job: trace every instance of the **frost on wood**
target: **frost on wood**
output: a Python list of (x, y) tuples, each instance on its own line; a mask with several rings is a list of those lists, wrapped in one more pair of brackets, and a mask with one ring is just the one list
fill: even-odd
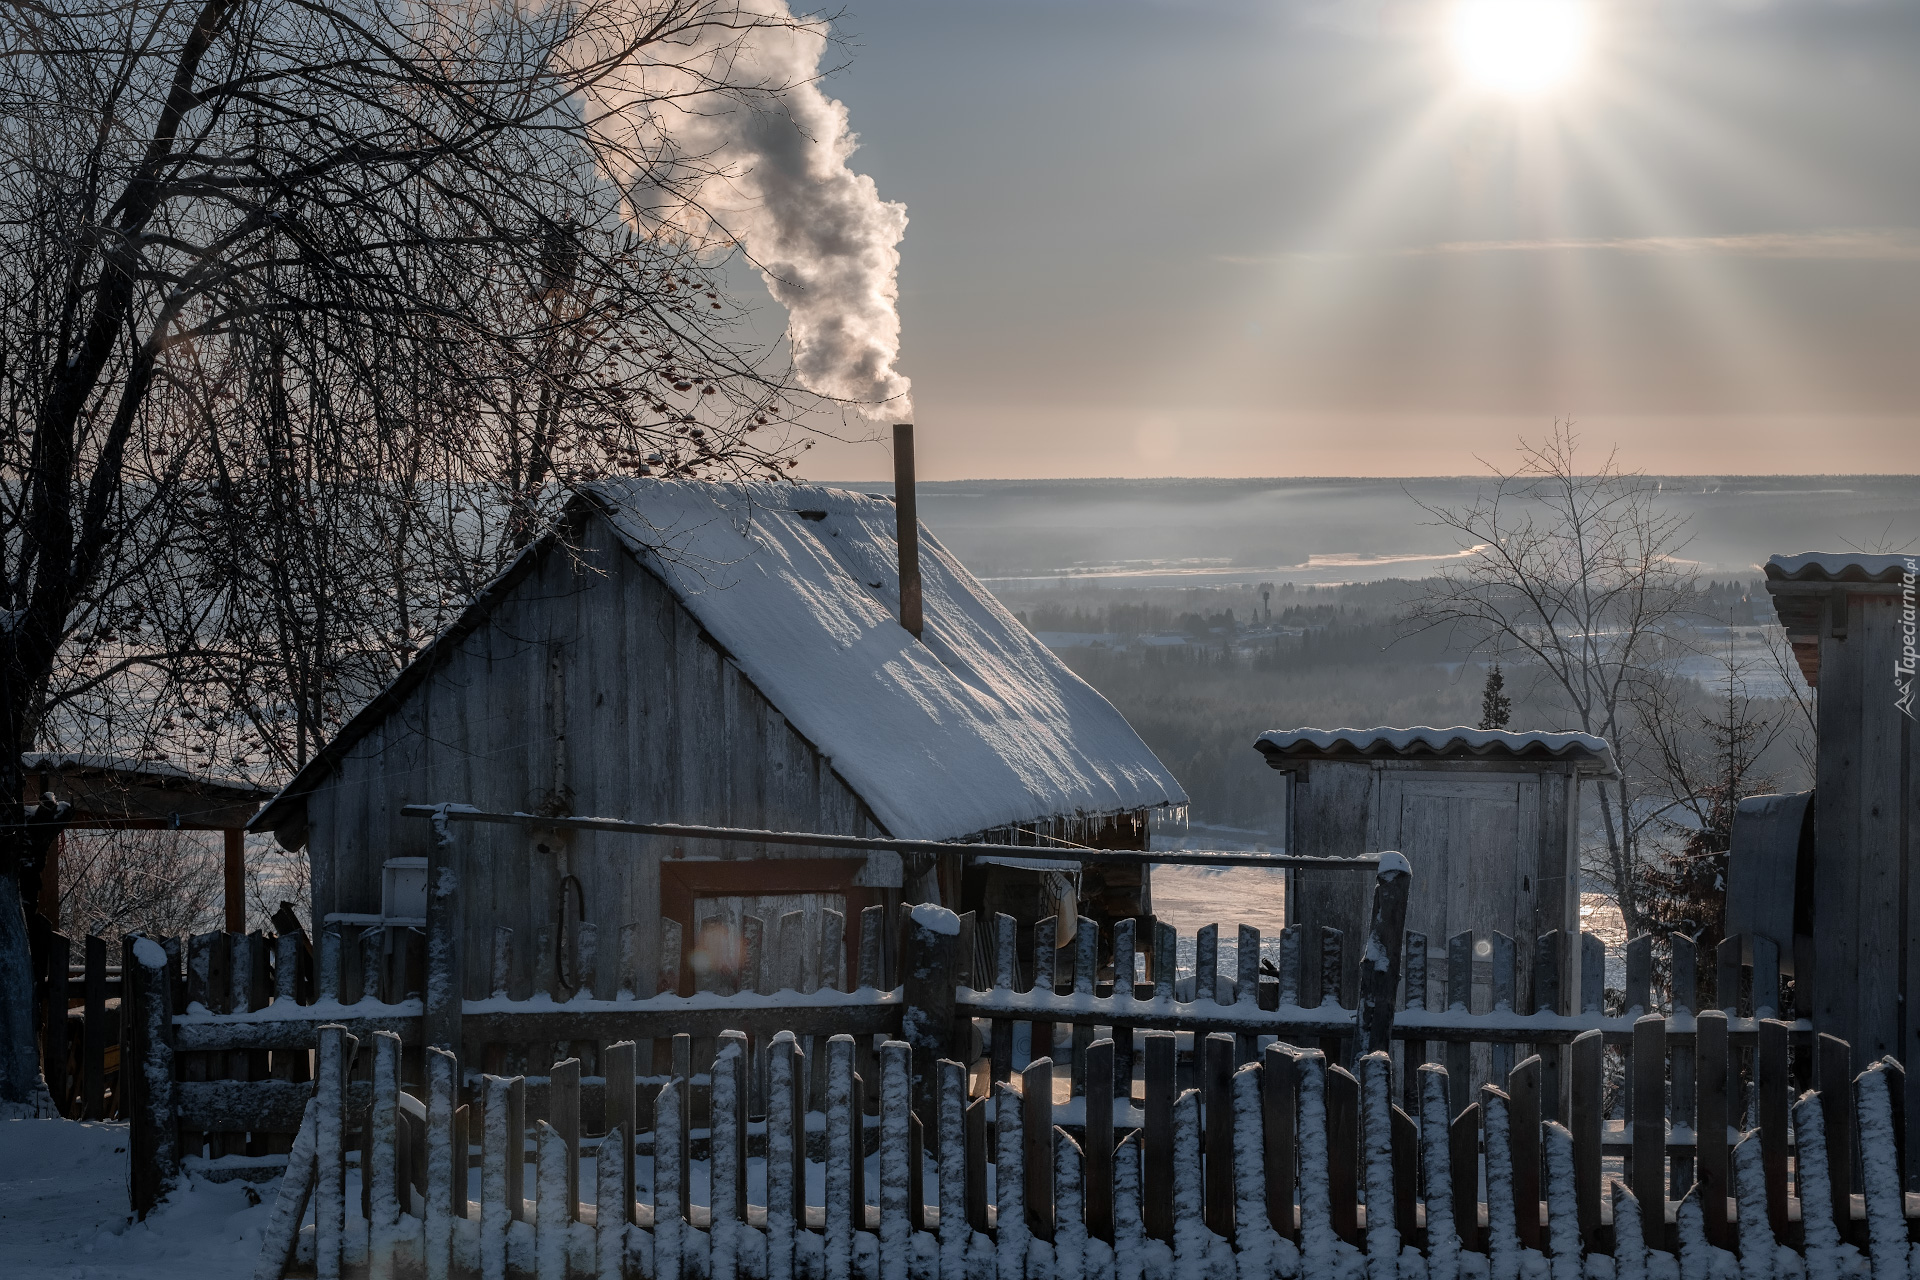
[(1777, 1244), (1767, 1214), (1766, 1188), (1760, 1133), (1756, 1131), (1747, 1135), (1733, 1150), (1732, 1158), (1738, 1203), (1739, 1248), (1743, 1280), (1772, 1280)]
[(1087, 1231), (1085, 1227), (1082, 1153), (1078, 1144), (1063, 1130), (1056, 1128), (1054, 1135), (1055, 1159), (1055, 1190), (1057, 1223), (1054, 1243), (1056, 1280), (1083, 1280), (1087, 1275), (1086, 1262)]
[(319, 1028), (316, 1057), (316, 1100), (318, 1104), (315, 1205), (316, 1237), (316, 1274), (319, 1280), (338, 1280), (341, 1273), (345, 1207), (344, 1184), (344, 1099), (347, 1047), (350, 1039), (341, 1025), (329, 1024)]
[(537, 1280), (567, 1280), (567, 1248), (570, 1223), (567, 1168), (570, 1158), (565, 1138), (544, 1120), (535, 1123), (537, 1163), (537, 1183), (535, 1237), (535, 1271)]
[(994, 1084), (996, 1142), (995, 1161), (995, 1182), (997, 1213), (996, 1280), (1020, 1280), (1025, 1276), (1030, 1234), (1026, 1218), (1023, 1171), (1022, 1098), (1007, 1082)]
[(1542, 1126), (1546, 1169), (1549, 1245), (1552, 1280), (1580, 1280), (1582, 1270), (1572, 1137), (1570, 1131), (1557, 1122), (1549, 1121)]
[(1204, 1178), (1201, 1154), (1199, 1091), (1186, 1089), (1175, 1101), (1174, 1109), (1174, 1266), (1179, 1277), (1202, 1277), (1230, 1280), (1236, 1273), (1230, 1244), (1207, 1227), (1204, 1216)]
[(709, 1142), (711, 1274), (714, 1280), (736, 1280), (741, 1252), (740, 1230), (745, 1218), (745, 1206), (739, 1199), (742, 1112), (744, 1099), (740, 1098), (743, 1058), (740, 1036), (722, 1036), (712, 1068), (710, 1138)]
[(1491, 1280), (1517, 1280), (1521, 1264), (1514, 1196), (1514, 1179), (1510, 1141), (1509, 1098), (1498, 1089), (1486, 1089), (1481, 1093), (1484, 1108), (1486, 1181), (1489, 1224), (1488, 1235)]
[(654, 1125), (654, 1155), (653, 1159), (655, 1280), (684, 1280), (685, 1220), (685, 1189), (681, 1184), (681, 1170), (678, 1154), (681, 1142), (681, 1125), (679, 1091), (686, 1086), (684, 1081), (674, 1080), (663, 1086), (656, 1098)]
[(483, 1078), (484, 1100), (483, 1123), (483, 1158), (481, 1184), (480, 1258), (482, 1280), (506, 1280), (508, 1227), (514, 1215), (508, 1203), (508, 1160), (524, 1154), (516, 1149), (522, 1141), (520, 1134), (509, 1132), (508, 1115), (513, 1081), (488, 1074)]
[(255, 1280), (279, 1280), (292, 1253), (308, 1201), (314, 1188), (319, 1099), (308, 1100), (301, 1124), (288, 1157), (286, 1173), (281, 1179), (272, 1214), (263, 1236), (261, 1253), (255, 1272)]
[(1908, 1242), (1898, 1161), (1899, 1145), (1895, 1132), (1887, 1074), (1881, 1064), (1876, 1063), (1854, 1080), (1854, 1095), (1872, 1268), (1873, 1280), (1904, 1280), (1908, 1272)]
[(966, 1259), (973, 1231), (966, 1215), (965, 1111), (967, 1104), (967, 1075), (965, 1067), (957, 1061), (943, 1059), (937, 1064), (938, 1100), (937, 1129), (938, 1134), (940, 1273), (943, 1280), (966, 1280)]
[(1332, 1227), (1327, 1129), (1325, 1056), (1320, 1051), (1309, 1051), (1296, 1058), (1299, 1117), (1297, 1131), (1300, 1171), (1298, 1191), (1301, 1214), (1302, 1275), (1313, 1277), (1337, 1275), (1338, 1240)]
[(1141, 1151), (1140, 1134), (1131, 1134), (1117, 1146), (1114, 1157), (1114, 1260), (1116, 1280), (1143, 1280), (1145, 1240), (1141, 1195)]
[(1617, 1180), (1612, 1183), (1615, 1245), (1614, 1255), (1616, 1280), (1648, 1280), (1647, 1253), (1644, 1237), (1639, 1202), (1625, 1184)]
[(1817, 1092), (1809, 1090), (1796, 1102), (1792, 1110), (1795, 1134), (1796, 1184), (1802, 1208), (1806, 1273), (1810, 1280), (1837, 1280), (1841, 1272), (1841, 1241), (1830, 1211), (1831, 1195), (1821, 1098)]
[[(425, 1051), (428, 1071), (427, 1164), (427, 1190), (425, 1242), (427, 1280), (448, 1280), (452, 1262), (454, 1207), (452, 1200), (454, 1178), (453, 1119), (456, 1063), (453, 1054), (431, 1046)], [(458, 1156), (464, 1162), (468, 1155), (463, 1149)]]
[(906, 1280), (911, 1244), (911, 1225), (908, 1219), (910, 1184), (911, 1047), (905, 1041), (887, 1040), (881, 1047), (880, 1219), (879, 1226), (879, 1247), (883, 1280)]
[(801, 1064), (797, 1042), (791, 1032), (781, 1032), (774, 1038), (769, 1051), (766, 1136), (768, 1280), (793, 1280), (796, 1231), (805, 1224), (797, 1223), (793, 1211), (797, 1193), (804, 1194), (804, 1186), (794, 1186), (796, 1144), (804, 1145), (804, 1115), (795, 1115), (794, 1103), (795, 1076)]
[(1369, 1280), (1396, 1280), (1400, 1245), (1395, 1213), (1392, 1159), (1391, 1062), (1387, 1052), (1377, 1051), (1362, 1055), (1357, 1064), (1361, 1098), (1361, 1155), (1367, 1211), (1366, 1245)]
[(596, 1165), (596, 1192), (597, 1280), (624, 1280), (626, 1243), (626, 1210), (622, 1203), (624, 1182), (621, 1160), (631, 1147), (630, 1139), (616, 1126), (606, 1135), (601, 1144)]
[(1430, 1065), (1419, 1068), (1421, 1108), (1421, 1159), (1426, 1195), (1426, 1215), (1429, 1280), (1456, 1280), (1460, 1251), (1452, 1197), (1449, 1109), (1449, 1075), (1443, 1067)]
[[(1262, 1092), (1263, 1067), (1255, 1062), (1242, 1065), (1233, 1075), (1234, 1139), (1233, 1162), (1235, 1201), (1235, 1226), (1238, 1276), (1243, 1280), (1271, 1280), (1281, 1264), (1278, 1246), (1282, 1242), (1268, 1219), (1264, 1162)], [(1297, 1258), (1289, 1260), (1297, 1266)]]
[(401, 1038), (392, 1032), (376, 1031), (373, 1035), (374, 1059), (373, 1110), (370, 1118), (372, 1167), (370, 1181), (368, 1239), (369, 1263), (374, 1280), (385, 1280), (393, 1275), (401, 1210), (398, 1183), (398, 1126)]
[(852, 1035), (838, 1034), (829, 1039), (826, 1090), (826, 1141), (824, 1258), (828, 1280), (840, 1280), (851, 1275), (854, 1243), (853, 1161), (857, 1156), (852, 1147), (853, 1056), (855, 1047)]

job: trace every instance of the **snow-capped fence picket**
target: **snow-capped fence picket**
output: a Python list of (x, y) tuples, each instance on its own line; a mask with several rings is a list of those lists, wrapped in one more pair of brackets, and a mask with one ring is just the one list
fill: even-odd
[[(1145, 1108), (1112, 1152), (1096, 1158), (1092, 1132), (1060, 1105), (1046, 1058), (977, 1098), (963, 1063), (940, 1061), (932, 1086), (936, 1139), (928, 1151), (911, 1090), (912, 1045), (889, 1037), (876, 1051), (880, 1077), (871, 1089), (855, 1068), (855, 1037), (831, 1036), (822, 1065), (785, 1033), (769, 1044), (771, 1090), (763, 1120), (750, 1112), (745, 1035), (723, 1035), (711, 1077), (711, 1125), (690, 1134), (683, 1126), (687, 1079), (674, 1079), (643, 1101), (630, 1074), (605, 1082), (621, 1099), (599, 1139), (524, 1114), (525, 1079), (481, 1076), (472, 1092), (481, 1120), (458, 1124), (453, 1055), (430, 1048), (424, 1102), (401, 1091), (402, 1042), (385, 1032), (357, 1048), (374, 1076), (363, 1145), (352, 1138), (356, 1038), (331, 1025), (319, 1037), (317, 1092), (262, 1248), (260, 1280), (283, 1274), (623, 1280), (1001, 1277), (1071, 1280), (1086, 1276), (1431, 1277), (1719, 1276), (1905, 1274), (1908, 1230), (1894, 1112), (1904, 1073), (1890, 1060), (1806, 1094), (1790, 1112), (1757, 1114), (1734, 1150), (1699, 1151), (1700, 1180), (1672, 1198), (1665, 1165), (1610, 1178), (1596, 1133), (1537, 1117), (1539, 1058), (1530, 1056), (1458, 1116), (1449, 1116), (1449, 1075), (1440, 1063), (1420, 1068), (1418, 1120), (1394, 1105), (1392, 1056), (1377, 1050), (1356, 1060), (1357, 1080), (1319, 1050), (1272, 1042), (1225, 1074), (1239, 1046), (1230, 1033), (1206, 1036), (1204, 1085)], [(1695, 1041), (1696, 1078), (1709, 1093), (1727, 1069), (1715, 1033)], [(826, 1107), (808, 1124), (804, 1078), (824, 1074)], [(1591, 1031), (1572, 1042), (1570, 1056), (1591, 1066), (1604, 1037)], [(425, 1170), (409, 1160), (408, 1117), (421, 1115)], [(1861, 1195), (1848, 1194), (1852, 1128), (1860, 1134)], [(1791, 1183), (1764, 1155), (1776, 1133), (1790, 1153)], [(1142, 1153), (1165, 1152), (1164, 1177), (1144, 1176)], [(555, 1071), (556, 1086), (578, 1098), (577, 1076)], [(877, 1097), (877, 1125), (863, 1121), (862, 1094)], [(1146, 1058), (1152, 1062), (1171, 1033), (1153, 1032)], [(365, 1179), (371, 1193), (350, 1195), (350, 1175)], [(607, 1047), (609, 1061), (631, 1060), (624, 1044)]]

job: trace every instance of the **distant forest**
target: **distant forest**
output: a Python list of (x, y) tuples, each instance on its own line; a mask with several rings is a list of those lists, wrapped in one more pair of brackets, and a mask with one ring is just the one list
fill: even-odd
[[(1034, 632), (1076, 637), (1056, 650), (1068, 665), (1111, 700), (1189, 791), (1193, 821), (1268, 833), (1270, 840), (1249, 835), (1245, 842), (1277, 843), (1285, 827), (1281, 782), (1252, 744), (1268, 728), (1474, 725), (1480, 717), (1482, 687), (1491, 653), (1471, 654), (1464, 637), (1412, 632), (1402, 620), (1406, 603), (1421, 587), (1404, 579), (1336, 587), (1277, 589), (1270, 598), (1270, 623), (1255, 589), (1238, 586), (1202, 589), (1089, 587), (1083, 581), (1075, 586), (1005, 594), (1005, 601)], [(1664, 646), (1673, 661), (1709, 651), (1728, 633), (1757, 641), (1773, 610), (1759, 583), (1712, 582), (1697, 594), (1696, 630), (1668, 637)], [(1524, 662), (1503, 654), (1514, 730), (1577, 728)], [(1779, 787), (1802, 786), (1799, 761), (1783, 745), (1766, 762)], [(1691, 684), (1691, 718), (1702, 721), (1716, 714), (1721, 697), (1703, 685)], [(1778, 714), (1777, 699), (1754, 701), (1757, 715)]]

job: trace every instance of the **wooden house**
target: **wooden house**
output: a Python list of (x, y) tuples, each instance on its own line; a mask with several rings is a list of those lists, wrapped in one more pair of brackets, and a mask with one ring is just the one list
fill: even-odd
[[(389, 861), (427, 854), (428, 824), (399, 814), (407, 803), (459, 802), (490, 810), (925, 840), (1036, 843), (1059, 836), (1090, 847), (1143, 848), (1154, 812), (1185, 805), (1182, 789), (1111, 705), (1040, 644), (917, 521), (923, 624), (917, 636), (901, 624), (899, 536), (892, 499), (813, 486), (620, 479), (585, 486), (555, 528), (528, 548), (283, 788), (252, 825), (310, 853), (315, 916), (406, 916), (382, 887), (405, 880)], [(607, 950), (624, 925), (639, 925), (640, 981), (653, 991), (660, 919), (678, 920), (687, 943), (680, 985), (690, 990), (699, 932), (709, 923), (922, 899), (993, 909), (1013, 884), (1047, 884), (1058, 868), (988, 870), (802, 847), (673, 839), (462, 824), (456, 860), (463, 887), (466, 954), (487, 955), (496, 925), (564, 940), (584, 917)], [(485, 965), (469, 965), (467, 996), (484, 997)], [(515, 984), (527, 987), (530, 945), (514, 955)], [(1137, 874), (1126, 913), (1146, 909)]]
[[(1888, 1054), (1906, 1063), (1920, 1059), (1920, 1017), (1909, 1014), (1910, 992), (1920, 994), (1920, 768), (1915, 749), (1920, 683), (1915, 682), (1915, 560), (1901, 555), (1815, 554), (1771, 558), (1765, 581), (1803, 676), (1818, 693), (1816, 766), (1811, 825), (1810, 912), (1801, 910), (1812, 952), (1812, 1019), (1817, 1030), (1850, 1042), (1856, 1071)], [(1909, 1139), (1920, 1137), (1920, 1114), (1909, 1108)]]
[[(1579, 932), (1578, 822), (1581, 779), (1614, 775), (1613, 757), (1606, 741), (1588, 734), (1420, 728), (1273, 731), (1262, 736), (1255, 745), (1287, 780), (1288, 854), (1345, 858), (1365, 852), (1397, 850), (1409, 858), (1416, 885), (1426, 886), (1410, 901), (1405, 928), (1425, 934), (1440, 973), (1447, 938), (1462, 931), (1513, 937), (1522, 975), (1529, 972), (1536, 939), (1556, 929), (1569, 948), (1562, 956), (1562, 1013), (1578, 1008), (1577, 954), (1569, 945)], [(1322, 925), (1342, 929), (1348, 938), (1341, 994), (1345, 1003), (1354, 1000), (1371, 877), (1363, 871), (1300, 868), (1292, 873), (1287, 896), (1287, 923), (1305, 925), (1308, 939), (1317, 939)], [(1317, 967), (1306, 965), (1304, 1003), (1322, 998)]]

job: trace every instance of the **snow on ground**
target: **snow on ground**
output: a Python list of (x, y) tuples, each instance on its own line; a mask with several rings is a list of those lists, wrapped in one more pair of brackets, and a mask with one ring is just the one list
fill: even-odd
[(130, 1223), (127, 1201), (127, 1125), (60, 1120), (0, 1120), (0, 1275), (10, 1280), (105, 1280), (122, 1277), (157, 1280), (213, 1280), (251, 1275), (276, 1184), (262, 1185), (263, 1204), (250, 1207), (243, 1184), (188, 1181), (144, 1223)]

